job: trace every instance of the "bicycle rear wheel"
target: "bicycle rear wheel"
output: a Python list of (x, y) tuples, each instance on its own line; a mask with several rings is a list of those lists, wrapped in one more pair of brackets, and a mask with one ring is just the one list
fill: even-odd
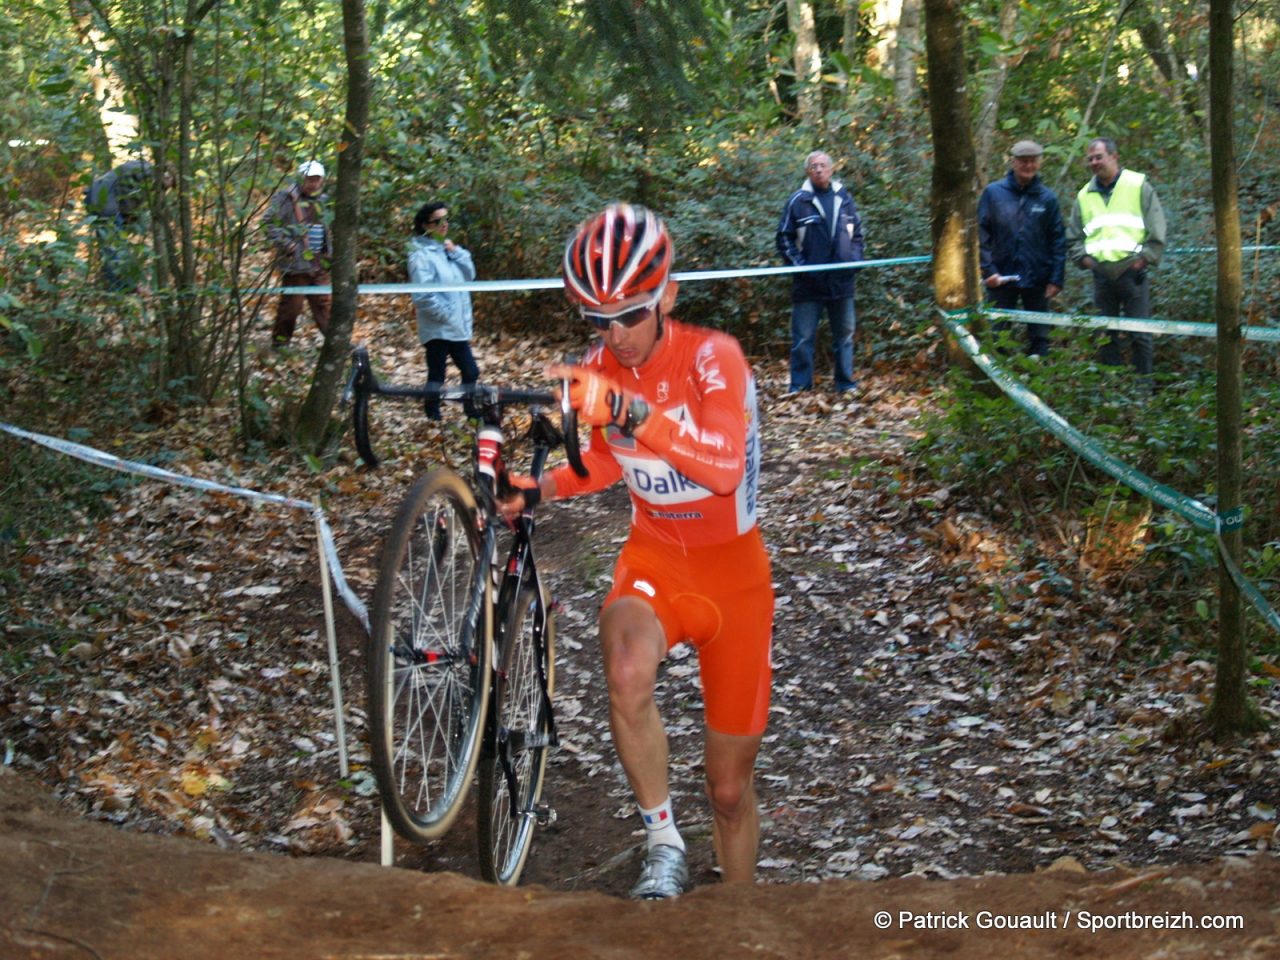
[(554, 685), (554, 618), (544, 596), (535, 586), (525, 586), (512, 604), (504, 630), (500, 666), (496, 675), (491, 738), (481, 762), (478, 799), (479, 855), (481, 874), (487, 880), (505, 885), (517, 884), (528, 856), (535, 824), (546, 813), (539, 808), (552, 729), (550, 698)]
[(397, 513), (383, 550), (372, 615), (372, 638), (366, 665), (372, 762), (386, 814), (398, 833), (413, 841), (432, 840), (446, 832), (462, 806), (479, 755), (490, 688), (492, 629), (490, 577), (474, 496), (462, 479), (453, 471), (440, 468), (416, 482)]

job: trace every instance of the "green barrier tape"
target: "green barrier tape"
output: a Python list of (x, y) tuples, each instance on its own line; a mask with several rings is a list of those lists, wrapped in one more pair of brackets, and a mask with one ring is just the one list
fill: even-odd
[(1243, 507), (1236, 507), (1226, 511), (1219, 512), (1220, 529), (1223, 531), (1230, 531), (1242, 528), (1244, 515)]
[(943, 314), (946, 323), (967, 353), (985, 374), (1036, 421), (1066, 445), (1114, 477), (1150, 499), (1173, 511), (1207, 533), (1217, 530), (1217, 515), (1207, 506), (1156, 481), (1118, 459), (1071, 425), (1030, 390), (1003, 370), (991, 356), (982, 351), (976, 339), (955, 315), (967, 315), (967, 310)]
[[(1054, 326), (1116, 329), (1165, 335), (1179, 335), (1217, 338), (1217, 324), (1140, 318), (1054, 314), (1031, 311), (988, 307), (984, 306), (983, 312), (990, 317), (1028, 323), (1045, 324)], [(1244, 339), (1248, 340), (1280, 343), (1280, 327), (1248, 326), (1241, 327)]]
[[(1166, 255), (1173, 254), (1206, 253), (1215, 253), (1218, 249), (1213, 246), (1173, 248), (1165, 251)], [(1266, 252), (1280, 250), (1280, 245), (1247, 245), (1241, 247), (1241, 253), (1258, 252)]]
[(1248, 580), (1230, 555), (1221, 535), (1215, 538), (1218, 544), (1221, 559), (1229, 574), (1240, 590), (1249, 600), (1266, 624), (1280, 633), (1280, 615), (1270, 607), (1266, 600), (1252, 583)]
[(1232, 559), (1221, 536), (1221, 530), (1238, 529), (1243, 526), (1243, 509), (1237, 506), (1219, 515), (1201, 502), (1163, 485), (1115, 457), (1071, 425), (1030, 390), (1011, 376), (988, 354), (983, 351), (975, 338), (958, 318), (969, 314), (968, 310), (947, 311), (937, 308), (947, 326), (976, 365), (1012, 400), (1069, 448), (1132, 489), (1181, 516), (1198, 529), (1214, 534), (1223, 563), (1236, 585), (1268, 624), (1280, 632), (1280, 618)]

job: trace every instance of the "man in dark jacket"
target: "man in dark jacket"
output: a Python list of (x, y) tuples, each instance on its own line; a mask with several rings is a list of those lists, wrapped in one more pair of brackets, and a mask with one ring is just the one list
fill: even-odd
[[(319, 161), (309, 160), (299, 167), (295, 184), (273, 195), (267, 214), (269, 238), (276, 252), (276, 266), (280, 273), (281, 286), (287, 287), (326, 286), (330, 283), (329, 269), (332, 257), (331, 232), (325, 217), (324, 204), (327, 198), (323, 193), (325, 170)], [(305, 302), (309, 304), (313, 318), (321, 332), (326, 334), (331, 310), (331, 294), (317, 292), (313, 294), (282, 294), (272, 331), (272, 344), (277, 348), (290, 342)]]
[[(978, 212), (981, 272), (990, 304), (1003, 309), (1015, 309), (1020, 305), (1028, 311), (1048, 312), (1050, 300), (1063, 288), (1066, 250), (1064, 226), (1057, 197), (1038, 177), (1044, 148), (1032, 140), (1020, 140), (1011, 149), (1010, 171), (1005, 177), (987, 186), (980, 197)], [(1050, 324), (1027, 323), (1029, 355), (1046, 356), (1050, 349)], [(997, 330), (1009, 328), (1007, 321), (994, 324)]]
[[(776, 236), (777, 248), (786, 263), (793, 266), (848, 263), (863, 259), (863, 239), (860, 220), (853, 198), (840, 181), (832, 181), (833, 165), (830, 156), (816, 150), (806, 159), (807, 178), (803, 186), (789, 197), (783, 209)], [(831, 326), (834, 361), (834, 378), (837, 391), (851, 390), (857, 386), (853, 371), (853, 342), (856, 320), (854, 301), (855, 269), (845, 269), (794, 273), (792, 288), (792, 341), (789, 390), (793, 392), (813, 387), (813, 359), (818, 321), (825, 308)]]
[[(144, 233), (147, 210), (147, 192), (153, 182), (154, 176), (152, 163), (139, 159), (125, 162), (106, 173), (95, 177), (83, 196), (86, 212), (92, 216), (92, 228), (98, 243), (101, 258), (100, 281), (104, 288), (113, 292), (133, 292), (139, 288), (143, 279), (143, 261), (137, 256), (136, 241), (130, 237)], [(166, 176), (166, 186), (172, 179)]]

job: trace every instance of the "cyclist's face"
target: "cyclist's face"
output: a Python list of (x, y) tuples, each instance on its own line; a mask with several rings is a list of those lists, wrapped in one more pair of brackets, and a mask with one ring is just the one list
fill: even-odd
[(626, 368), (638, 367), (646, 361), (652, 353), (656, 343), (658, 326), (656, 305), (646, 309), (644, 318), (630, 327), (619, 322), (611, 323), (600, 335), (606, 346), (622, 366)]

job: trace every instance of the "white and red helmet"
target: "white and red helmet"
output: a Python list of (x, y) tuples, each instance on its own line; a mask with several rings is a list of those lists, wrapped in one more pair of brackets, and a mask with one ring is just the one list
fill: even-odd
[(562, 267), (566, 295), (587, 316), (609, 316), (654, 305), (660, 301), (667, 285), (674, 256), (673, 246), (665, 223), (646, 207), (622, 203), (610, 205), (599, 214), (583, 222), (566, 245)]

